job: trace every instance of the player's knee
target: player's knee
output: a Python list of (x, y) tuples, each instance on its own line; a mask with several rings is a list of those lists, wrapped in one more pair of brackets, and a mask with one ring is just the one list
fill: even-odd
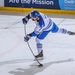
[(37, 42), (35, 43), (41, 43), (42, 39), (40, 39), (36, 37), (35, 41)]
[(53, 27), (51, 31), (53, 33), (59, 32), (58, 31), (59, 29), (55, 23), (53, 23)]
[(40, 39), (36, 37), (35, 41), (36, 39), (36, 43), (40, 43), (41, 40)]

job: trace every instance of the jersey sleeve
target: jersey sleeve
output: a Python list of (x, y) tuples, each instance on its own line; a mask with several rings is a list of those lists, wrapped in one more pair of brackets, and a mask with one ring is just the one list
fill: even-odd
[(33, 36), (37, 36), (37, 35), (42, 33), (43, 32), (43, 28), (45, 27), (40, 27), (37, 25), (34, 30), (31, 34)]
[(30, 34), (33, 36), (37, 36), (37, 35), (34, 31)]

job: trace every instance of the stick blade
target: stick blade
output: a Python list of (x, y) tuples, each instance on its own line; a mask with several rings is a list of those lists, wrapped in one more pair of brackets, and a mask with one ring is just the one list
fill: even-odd
[(44, 66), (42, 65), (44, 64), (39, 64), (38, 66), (39, 68)]

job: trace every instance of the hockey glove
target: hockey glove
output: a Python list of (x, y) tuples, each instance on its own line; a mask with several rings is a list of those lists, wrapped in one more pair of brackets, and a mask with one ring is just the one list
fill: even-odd
[(23, 24), (25, 24), (26, 25), (28, 21), (28, 17), (27, 19), (26, 17), (22, 19)]
[(24, 39), (25, 42), (29, 41), (29, 39), (30, 39), (32, 35), (31, 34), (27, 34), (26, 38), (25, 36)]

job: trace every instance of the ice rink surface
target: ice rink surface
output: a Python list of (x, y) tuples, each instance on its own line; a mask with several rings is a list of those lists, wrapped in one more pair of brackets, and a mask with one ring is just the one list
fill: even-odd
[[(17, 15), (9, 15), (5, 13), (6, 14), (0, 14), (0, 75), (75, 75), (75, 36), (72, 36), (59, 33), (49, 33), (49, 35), (42, 41), (43, 45), (44, 55), (44, 60), (40, 60), (40, 62), (44, 65), (42, 68), (38, 68), (37, 66), (38, 64), (35, 60), (34, 62), (34, 58), (28, 47), (28, 46), (26, 42), (24, 42), (24, 26), (21, 21), (24, 16), (24, 15), (19, 14)], [(48, 14), (51, 18), (60, 28), (64, 28), (68, 30), (73, 31), (75, 32), (75, 16), (73, 15), (54, 15)], [(30, 19), (26, 27), (27, 29), (27, 33), (28, 33), (32, 32), (35, 26), (34, 22), (31, 20)], [(34, 37), (30, 39), (29, 43), (35, 55), (36, 54), (37, 54), (35, 39), (35, 37)]]

